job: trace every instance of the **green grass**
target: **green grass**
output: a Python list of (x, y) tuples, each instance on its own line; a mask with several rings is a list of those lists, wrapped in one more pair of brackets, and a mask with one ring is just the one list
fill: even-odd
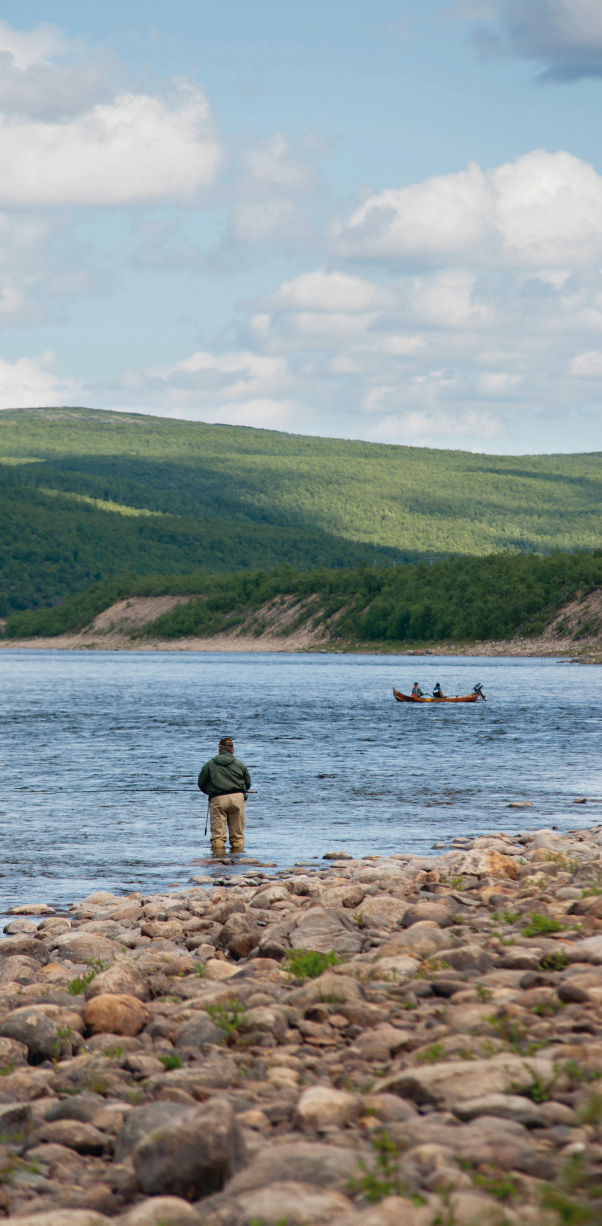
[(535, 937), (541, 935), (551, 934), (563, 931), (565, 926), (562, 922), (552, 917), (535, 912), (529, 913), (529, 922), (522, 930), (524, 936), (531, 937)]
[[(0, 418), (0, 513), (4, 527), (0, 565), (0, 612), (49, 605), (121, 573), (124, 556), (137, 573), (189, 573), (202, 567), (214, 573), (291, 565), (300, 570), (383, 565), (456, 555), (545, 554), (558, 550), (596, 550), (600, 544), (602, 475), (599, 454), (508, 457), (298, 436), (263, 430), (170, 420), (141, 415), (75, 408), (2, 411)], [(395, 633), (402, 642), (406, 635), (403, 616)], [(386, 608), (379, 609), (379, 622), (390, 623)]]
[(233, 997), (227, 1004), (205, 1005), (206, 1011), (224, 1035), (226, 1043), (231, 1043), (235, 1038), (239, 1027), (246, 1013), (245, 1007)]
[(302, 981), (319, 977), (326, 969), (339, 963), (339, 957), (334, 951), (326, 954), (311, 950), (293, 949), (286, 956), (285, 962), (287, 968), (294, 978)]
[(184, 1067), (184, 1062), (180, 1056), (175, 1052), (173, 1053), (168, 1053), (157, 1056), (158, 1058), (163, 1065), (166, 1071), (170, 1071)]

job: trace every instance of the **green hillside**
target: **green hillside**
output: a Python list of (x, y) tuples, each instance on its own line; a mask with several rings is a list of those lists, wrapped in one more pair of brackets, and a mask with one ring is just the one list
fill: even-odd
[(426, 559), (455, 554), (593, 549), (602, 543), (602, 465), (599, 453), (561, 456), (499, 457), (299, 436), (240, 427), (210, 425), (104, 411), (65, 408), (4, 411), (0, 413), (0, 611), (55, 603), (97, 581), (134, 569), (137, 573), (268, 568), (287, 562), (299, 570)]

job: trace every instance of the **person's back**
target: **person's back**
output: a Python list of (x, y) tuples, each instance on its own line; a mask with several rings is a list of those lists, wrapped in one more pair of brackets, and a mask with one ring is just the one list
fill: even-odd
[(414, 698), (423, 697), (423, 692), (420, 688), (418, 682), (415, 682), (410, 695)]
[(220, 740), (217, 755), (204, 764), (198, 778), (198, 786), (209, 798), (212, 853), (216, 855), (224, 855), (226, 848), (226, 840), (228, 833), (232, 852), (244, 851), (245, 802), (251, 781), (249, 773), (244, 763), (234, 756), (232, 738), (225, 737)]
[(433, 697), (437, 699), (437, 698), (442, 699), (445, 697), (441, 687), (440, 683), (437, 682), (433, 690)]

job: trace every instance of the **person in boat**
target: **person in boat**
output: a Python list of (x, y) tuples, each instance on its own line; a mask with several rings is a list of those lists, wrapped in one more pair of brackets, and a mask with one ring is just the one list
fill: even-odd
[(415, 698), (423, 697), (423, 692), (420, 688), (418, 682), (415, 682), (412, 689), (411, 694), (412, 697)]
[(204, 764), (198, 778), (198, 788), (209, 797), (209, 811), (212, 853), (216, 856), (224, 856), (226, 849), (226, 839), (229, 833), (231, 852), (244, 852), (245, 803), (251, 782), (250, 776), (245, 764), (234, 756), (234, 746), (231, 738), (223, 736), (219, 743), (217, 755)]
[(441, 686), (439, 682), (437, 682), (433, 690), (433, 698), (437, 699), (441, 699), (446, 698), (442, 690)]

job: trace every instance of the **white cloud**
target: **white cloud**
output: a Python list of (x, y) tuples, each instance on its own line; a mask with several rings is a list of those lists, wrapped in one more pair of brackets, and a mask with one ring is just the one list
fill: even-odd
[(173, 200), (192, 201), (215, 177), (218, 161), (218, 146), (212, 133), (210, 111), (203, 91), (182, 83), (167, 99), (126, 93), (109, 104), (99, 104), (89, 112), (64, 123), (33, 122), (16, 116), (0, 116), (0, 160), (4, 171), (0, 180), (0, 204), (5, 206), (128, 205)]
[(22, 358), (14, 362), (0, 358), (0, 409), (27, 407), (41, 407), (60, 404), (73, 404), (81, 392), (81, 385), (75, 379), (54, 374), (55, 353), (47, 351), (36, 358)]
[(593, 349), (579, 354), (574, 357), (571, 363), (571, 372), (579, 378), (602, 380), (602, 351)]
[(459, 19), (476, 21), (474, 36), (478, 46), (485, 52), (500, 52), (538, 61), (543, 66), (543, 78), (562, 80), (602, 76), (602, 9), (599, 0), (497, 0), (496, 4), (486, 6), (480, 10), (478, 6), (458, 4), (451, 13)]
[(566, 152), (550, 153), (539, 149), (510, 162), (486, 171), (473, 164), (463, 172), (433, 177), (415, 185), (386, 190), (368, 197), (346, 220), (338, 223), (333, 236), (338, 250), (345, 258), (420, 265), (458, 264), (484, 266), (563, 268), (589, 265), (590, 261), (602, 258), (602, 177), (588, 164)]
[(394, 305), (395, 295), (385, 288), (355, 276), (319, 269), (283, 283), (275, 294), (266, 296), (263, 300), (265, 305), (276, 309), (350, 313)]
[(35, 63), (47, 63), (56, 56), (65, 52), (68, 44), (61, 32), (56, 26), (45, 23), (30, 31), (17, 30), (4, 21), (0, 21), (0, 56), (4, 57), (5, 62), (12, 62), (18, 70), (25, 71)]

